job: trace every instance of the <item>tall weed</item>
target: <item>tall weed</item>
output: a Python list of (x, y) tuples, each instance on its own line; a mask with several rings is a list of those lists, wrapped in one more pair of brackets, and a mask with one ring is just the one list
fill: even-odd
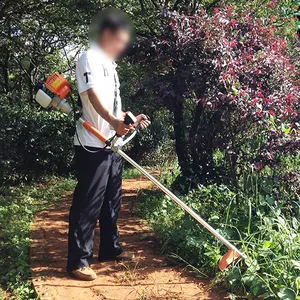
[[(300, 243), (299, 220), (287, 210), (285, 204), (272, 198), (269, 193), (259, 193), (262, 178), (254, 177), (245, 180), (244, 190), (237, 195), (224, 185), (218, 185), (200, 186), (181, 198), (222, 234), (245, 252), (247, 256), (246, 261), (241, 261), (233, 265), (225, 273), (218, 273), (217, 264), (222, 255), (226, 252), (226, 248), (194, 220), (186, 214), (173, 202), (162, 193), (155, 191), (143, 191), (140, 198), (141, 202), (138, 212), (150, 222), (161, 238), (162, 251), (179, 257), (198, 270), (200, 274), (211, 277), (215, 276), (225, 282), (229, 291), (239, 295), (245, 295), (250, 298), (254, 296), (263, 299), (273, 299), (300, 300)], [(170, 179), (164, 181), (170, 182)]]

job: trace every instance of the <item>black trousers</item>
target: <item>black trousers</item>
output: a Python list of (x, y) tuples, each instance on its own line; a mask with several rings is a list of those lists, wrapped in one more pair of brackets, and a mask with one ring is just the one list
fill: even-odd
[[(123, 251), (119, 243), (119, 235), (117, 227), (117, 222), (121, 205), (122, 187), (122, 158), (117, 154), (109, 150), (101, 150), (96, 153), (90, 153), (79, 146), (75, 146), (75, 161), (78, 183), (75, 189), (72, 205), (70, 209), (69, 220), (68, 249), (68, 255), (67, 268), (69, 271), (91, 265), (93, 256), (93, 243), (95, 227), (98, 219), (100, 226), (100, 245), (98, 257), (101, 259), (107, 259), (112, 258), (122, 253)], [(100, 150), (95, 148), (88, 148), (91, 150)]]

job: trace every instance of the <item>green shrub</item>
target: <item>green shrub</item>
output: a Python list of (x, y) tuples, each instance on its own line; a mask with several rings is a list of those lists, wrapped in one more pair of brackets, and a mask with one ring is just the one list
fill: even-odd
[(248, 234), (243, 234), (244, 239), (243, 242), (245, 251), (248, 258), (246, 262), (247, 268), (234, 267), (228, 275), (228, 283), (233, 290), (243, 288), (248, 291), (253, 295), (263, 297), (263, 299), (290, 299), (292, 300), (300, 298), (300, 271), (300, 244), (299, 221), (294, 218), (289, 221), (281, 215), (276, 210), (272, 210), (272, 213), (267, 216), (261, 216), (255, 224), (256, 230)]
[(60, 178), (52, 178), (41, 184), (28, 185), (21, 187), (16, 187), (2, 186), (0, 190), (0, 229), (1, 233), (0, 240), (0, 285), (6, 287), (16, 297), (11, 299), (36, 299), (35, 293), (32, 288), (30, 279), (31, 273), (29, 262), (30, 239), (29, 236), (30, 224), (35, 213), (47, 207), (50, 203), (52, 204), (63, 198), (65, 193), (73, 190), (75, 184), (75, 180), (63, 180)]
[(124, 167), (123, 174), (123, 179), (131, 179), (141, 177), (141, 173), (136, 169), (131, 167), (131, 168), (126, 167), (125, 169)]
[(300, 295), (300, 243), (299, 222), (296, 217), (291, 217), (283, 204), (267, 196), (260, 195), (258, 203), (248, 198), (242, 192), (238, 197), (224, 185), (200, 186), (181, 198), (227, 239), (231, 241), (244, 251), (248, 257), (246, 262), (241, 261), (223, 273), (217, 273), (217, 265), (220, 258), (228, 249), (213, 237), (210, 233), (184, 212), (171, 200), (159, 191), (142, 191), (139, 214), (146, 218), (158, 233), (162, 242), (162, 250), (168, 253), (172, 253), (198, 270), (201, 275), (214, 276), (225, 279), (228, 289), (234, 293), (258, 297), (265, 299), (299, 299)]
[[(150, 221), (150, 223), (159, 234), (164, 243), (163, 248), (175, 253), (183, 259), (191, 264), (201, 268), (201, 272), (211, 276), (215, 273), (218, 260), (221, 256), (218, 242), (209, 233), (165, 195), (159, 192), (148, 191), (144, 191), (142, 195), (142, 202), (139, 213)], [(224, 208), (218, 204), (223, 201), (234, 202), (235, 195), (228, 189), (224, 186), (219, 186), (213, 185), (206, 188), (202, 187), (189, 193), (183, 200), (213, 226), (215, 226), (225, 237), (230, 238), (238, 236), (232, 229), (225, 226), (216, 226), (220, 221), (224, 222)]]
[[(60, 175), (64, 176), (72, 173), (73, 161), (73, 137), (75, 130), (74, 124), (72, 118), (55, 111), (47, 111), (33, 105), (12, 105), (4, 101), (0, 108), (0, 113), (2, 117), (0, 119), (0, 182), (29, 182), (51, 174)], [(126, 151), (137, 161), (147, 165), (160, 164), (174, 160), (175, 158), (173, 143), (170, 140), (170, 130), (169, 125), (165, 125), (162, 120), (169, 118), (164, 111), (156, 111), (154, 115), (152, 126), (142, 133), (129, 144)], [(167, 124), (171, 124), (168, 120)]]
[(65, 175), (69, 173), (71, 169), (73, 154), (73, 147), (72, 136), (74, 132), (72, 120), (63, 114), (54, 111), (48, 112), (35, 107), (34, 105), (13, 105), (6, 103), (2, 103), (0, 110), (1, 115), (0, 124), (1, 128), (0, 135), (1, 154), (0, 152), (0, 182), (30, 181), (51, 174)]

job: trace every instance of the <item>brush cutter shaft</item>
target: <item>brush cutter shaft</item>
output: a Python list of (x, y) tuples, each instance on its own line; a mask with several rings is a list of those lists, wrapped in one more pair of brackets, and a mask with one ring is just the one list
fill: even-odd
[(84, 118), (79, 118), (78, 120), (83, 126), (84, 127), (91, 133), (95, 136), (101, 141), (104, 143), (107, 143), (108, 140), (106, 136), (105, 136), (97, 129), (88, 122), (83, 119)]
[(116, 149), (118, 150), (116, 152), (132, 165), (137, 169), (150, 180), (175, 202), (196, 220), (210, 232), (218, 239), (223, 243), (229, 248), (240, 255), (241, 257), (246, 258), (245, 254), (240, 251), (231, 243), (220, 234), (211, 226), (204, 220), (195, 212), (175, 195), (150, 174), (143, 168), (133, 160), (125, 153), (120, 149)]

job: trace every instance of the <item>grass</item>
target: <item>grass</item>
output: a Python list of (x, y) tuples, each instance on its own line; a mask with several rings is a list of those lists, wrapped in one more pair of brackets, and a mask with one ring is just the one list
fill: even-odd
[(121, 275), (119, 279), (120, 279), (121, 283), (126, 283), (131, 285), (135, 285), (138, 277), (138, 263), (137, 261), (133, 267), (130, 265), (124, 263), (120, 263), (120, 264), (123, 268), (124, 269), (124, 273)]
[(141, 174), (137, 169), (133, 168), (130, 168), (126, 167), (128, 168), (124, 168), (123, 173), (123, 179), (130, 179), (137, 178), (141, 176)]
[(162, 193), (155, 190), (143, 191), (139, 194), (140, 201), (137, 211), (141, 217), (145, 217), (155, 230), (161, 241), (162, 251), (176, 257), (180, 262), (184, 262), (201, 276), (215, 277), (215, 282), (222, 283), (227, 287), (229, 292), (238, 295), (244, 295), (248, 299), (267, 299), (300, 300), (300, 227), (299, 218), (286, 208), (285, 201), (272, 199), (270, 194), (260, 194), (257, 201), (249, 195), (241, 193), (237, 204), (237, 197), (227, 186), (216, 185), (201, 186), (185, 195), (181, 195), (182, 200), (197, 212), (223, 235), (246, 253), (247, 260), (234, 265), (225, 272), (218, 273), (217, 269), (218, 261), (227, 250), (210, 234)]
[(1, 285), (0, 292), (0, 299), (5, 297), (4, 294), (9, 293), (9, 299), (37, 299), (31, 283), (30, 276), (31, 275), (29, 261), (30, 240), (29, 236), (30, 230), (30, 225), (35, 214), (53, 204), (57, 203), (68, 193), (74, 190), (75, 180), (52, 177), (46, 180), (42, 183), (20, 186), (2, 186), (0, 189), (0, 281)]

